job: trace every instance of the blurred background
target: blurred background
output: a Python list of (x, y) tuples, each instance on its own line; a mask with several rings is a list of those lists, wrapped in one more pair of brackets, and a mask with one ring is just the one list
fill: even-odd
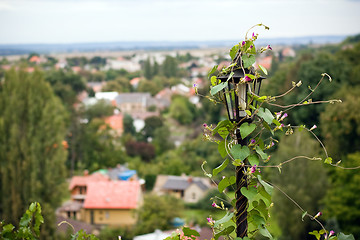
[[(324, 80), (312, 97), (313, 101), (335, 99), (342, 99), (342, 104), (318, 104), (292, 109), (284, 124), (318, 126), (314, 132), (325, 145), (334, 162), (341, 160), (341, 167), (360, 166), (360, 37), (360, 0), (302, 0), (296, 1), (274, 0), (235, 1), (195, 0), (105, 0), (101, 1), (79, 0), (75, 1), (65, 0), (0, 0), (0, 219), (16, 224), (31, 202), (38, 201), (42, 205), (45, 222), (41, 229), (41, 239), (69, 239), (72, 228), (56, 224), (66, 219), (76, 230), (85, 229), (87, 233), (95, 233), (102, 239), (113, 239), (120, 234), (125, 239), (141, 240), (156, 236), (161, 240), (181, 225), (196, 227), (204, 240), (211, 237), (206, 219), (211, 214), (216, 220), (226, 213), (212, 209), (210, 197), (216, 194), (216, 188), (203, 174), (200, 165), (207, 160), (205, 167), (209, 172), (224, 161), (217, 150), (217, 144), (203, 141), (203, 124), (215, 124), (226, 117), (224, 106), (211, 103), (205, 96), (209, 94), (208, 72), (215, 65), (224, 66), (230, 63), (229, 48), (243, 40), (248, 29), (259, 22), (269, 26), (270, 30), (259, 27), (250, 30), (249, 36), (254, 32), (260, 35), (256, 47), (271, 45), (273, 50), (258, 56), (255, 65), (263, 65), (269, 72), (261, 91), (263, 95), (274, 96), (286, 92), (294, 82), (302, 81), (303, 85), (277, 102), (286, 105), (298, 102), (311, 92), (308, 87), (314, 88), (325, 71), (332, 77), (332, 82)], [(324, 213), (319, 219), (327, 229), (354, 235), (356, 239), (360, 238), (360, 170), (344, 170), (301, 159), (284, 166), (281, 173), (276, 169), (265, 171), (265, 177), (289, 195), (311, 214)], [(279, 239), (314, 239), (308, 232), (320, 227), (307, 219), (301, 220), (302, 212), (280, 192), (274, 191), (274, 206), (270, 226), (271, 233)], [(280, 134), (275, 137), (281, 141), (270, 150), (272, 163), (277, 164), (298, 155), (325, 157), (324, 151), (311, 134), (296, 131), (293, 135)], [(233, 175), (235, 170), (229, 166), (224, 175)], [(200, 94), (195, 94), (194, 83)], [(268, 106), (275, 111), (282, 110)]]

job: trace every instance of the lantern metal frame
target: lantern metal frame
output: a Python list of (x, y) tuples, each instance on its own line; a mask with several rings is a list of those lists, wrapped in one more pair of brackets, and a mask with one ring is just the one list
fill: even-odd
[[(259, 77), (252, 80), (252, 81), (240, 83), (241, 80), (249, 73), (254, 73), (254, 71), (239, 67), (239, 63), (234, 67), (238, 67), (234, 70), (232, 75), (228, 74), (217, 77), (221, 82), (227, 82), (227, 86), (222, 90), (221, 94), (225, 103), (229, 120), (232, 122), (237, 124), (237, 127), (244, 123), (249, 123), (253, 121), (253, 109), (249, 108), (248, 92), (252, 92), (259, 96), (260, 92), (261, 83), (264, 77)], [(248, 200), (240, 191), (242, 187), (247, 187), (247, 183), (246, 170), (245, 166), (236, 166), (236, 191), (235, 195), (236, 201), (236, 236), (242, 238), (247, 236), (248, 223), (247, 222), (247, 210)], [(237, 128), (234, 134), (236, 138), (236, 143), (244, 146), (248, 144), (248, 140), (246, 138), (242, 139), (240, 133), (239, 128)], [(251, 111), (251, 117), (247, 116), (246, 110)], [(254, 99), (253, 105), (256, 107), (257, 103)], [(241, 92), (241, 96), (237, 95)], [(246, 166), (246, 158), (244, 161)]]

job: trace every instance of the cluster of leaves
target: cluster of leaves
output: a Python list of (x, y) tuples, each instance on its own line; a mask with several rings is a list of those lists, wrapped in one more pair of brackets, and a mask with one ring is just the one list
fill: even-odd
[[(253, 33), (250, 39), (245, 36), (245, 41), (234, 46), (230, 51), (230, 57), (234, 62), (228, 66), (223, 68), (217, 76), (212, 76), (219, 66), (214, 67), (209, 74), (211, 83), (210, 100), (214, 102), (221, 102), (225, 104), (241, 95), (239, 88), (251, 89), (247, 92), (246, 109), (241, 109), (247, 114), (238, 121), (225, 120), (218, 123), (215, 128), (205, 126), (205, 139), (217, 143), (219, 152), (225, 160), (219, 167), (213, 169), (212, 174), (205, 172), (208, 177), (214, 177), (226, 168), (230, 162), (237, 167), (241, 167), (243, 172), (246, 176), (247, 187), (241, 187), (241, 194), (247, 198), (248, 202), (247, 208), (248, 234), (243, 239), (253, 239), (257, 233), (269, 239), (274, 239), (267, 228), (270, 215), (269, 211), (273, 204), (271, 198), (273, 191), (273, 185), (263, 179), (257, 168), (261, 166), (276, 167), (281, 172), (282, 163), (272, 166), (268, 166), (271, 156), (266, 152), (279, 141), (274, 136), (278, 130), (288, 135), (294, 134), (294, 128), (305, 129), (310, 132), (315, 128), (307, 128), (303, 125), (299, 127), (280, 123), (288, 116), (286, 112), (296, 106), (306, 105), (314, 103), (310, 97), (326, 75), (331, 82), (331, 76), (324, 74), (316, 87), (296, 104), (290, 105), (283, 111), (274, 114), (263, 105), (273, 105), (277, 98), (282, 97), (294, 89), (301, 86), (301, 82), (292, 83), (292, 88), (284, 94), (276, 97), (266, 96), (260, 96), (253, 92), (261, 76), (260, 71), (267, 75), (267, 70), (260, 65), (258, 70), (253, 68), (256, 55), (270, 49), (270, 45), (257, 51), (253, 42), (257, 39), (257, 35)], [(215, 240), (224, 235), (232, 240), (231, 234), (235, 229), (237, 213), (214, 203), (216, 207), (227, 211), (226, 215), (221, 219), (216, 221), (207, 219), (213, 230)], [(319, 239), (323, 234), (325, 239), (353, 239), (352, 235), (347, 236), (341, 233), (336, 236), (331, 232), (330, 233), (311, 215), (305, 211), (305, 215), (318, 222), (322, 228), (320, 232), (315, 231), (311, 233)], [(236, 176), (223, 176), (222, 180), (218, 184), (218, 191), (222, 192), (236, 184)], [(234, 76), (236, 70), (241, 70), (244, 75), (236, 82)], [(326, 154), (325, 163), (332, 165), (332, 158)], [(320, 158), (304, 157), (310, 160), (323, 160)], [(234, 198), (231, 202), (234, 209), (237, 209)], [(331, 100), (322, 102), (334, 103), (341, 101)], [(229, 88), (229, 81), (233, 84), (233, 88)]]
[(40, 234), (40, 225), (45, 222), (41, 214), (41, 207), (39, 203), (35, 202), (30, 205), (28, 210), (26, 210), (25, 214), (21, 217), (18, 230), (15, 230), (15, 226), (11, 224), (6, 224), (6, 225), (2, 222), (0, 222), (0, 235), (1, 239), (7, 240), (7, 239), (11, 240), (24, 239), (35, 240), (39, 238)]

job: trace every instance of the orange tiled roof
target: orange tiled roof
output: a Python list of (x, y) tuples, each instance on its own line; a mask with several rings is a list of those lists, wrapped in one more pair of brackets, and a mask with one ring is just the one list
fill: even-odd
[(72, 190), (74, 187), (79, 186), (87, 186), (90, 182), (99, 181), (107, 181), (110, 179), (107, 177), (100, 173), (96, 173), (94, 174), (83, 176), (73, 176), (70, 183), (69, 188), (69, 190)]
[(140, 198), (140, 185), (138, 181), (110, 181), (106, 182), (90, 182), (87, 186), (87, 196), (83, 205), (85, 209), (133, 209), (138, 206), (138, 202)]
[(113, 115), (105, 118), (105, 123), (109, 125), (112, 129), (117, 130), (121, 130), (122, 132), (123, 128), (123, 116), (120, 114), (116, 114), (118, 115)]

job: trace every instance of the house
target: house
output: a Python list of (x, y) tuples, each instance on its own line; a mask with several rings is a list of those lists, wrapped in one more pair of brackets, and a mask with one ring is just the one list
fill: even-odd
[(104, 175), (100, 173), (97, 173), (89, 175), (87, 171), (85, 171), (83, 176), (73, 176), (70, 183), (69, 188), (71, 195), (71, 200), (74, 201), (79, 201), (77, 202), (83, 203), (86, 197), (87, 193), (88, 184), (91, 182), (96, 181), (109, 181), (109, 177)]
[(139, 181), (100, 181), (98, 182), (90, 182), (87, 187), (87, 195), (83, 207), (84, 211), (83, 220), (87, 223), (99, 225), (122, 226), (127, 226), (135, 224), (137, 219), (134, 210), (141, 206), (143, 200)]
[(105, 118), (104, 120), (107, 125), (113, 130), (115, 136), (121, 136), (124, 130), (123, 127), (123, 115), (119, 113), (118, 113), (111, 116)]
[(260, 65), (261, 65), (267, 69), (268, 71), (271, 68), (272, 62), (273, 57), (270, 55), (271, 56), (262, 57), (264, 58), (259, 58), (256, 60), (255, 67), (259, 68), (257, 67)]
[(121, 57), (117, 58), (119, 59), (108, 59), (105, 68), (105, 70), (112, 69), (124, 69), (129, 72), (133, 72), (141, 70), (141, 67), (139, 63), (134, 61), (127, 60)]
[(64, 218), (77, 220), (81, 220), (82, 218), (82, 209), (83, 203), (79, 201), (77, 201), (69, 200), (62, 204), (62, 206), (56, 210), (56, 215), (61, 217)]
[(209, 179), (207, 178), (186, 176), (184, 175), (180, 176), (176, 176), (158, 175), (154, 187), (153, 192), (159, 195), (168, 194), (184, 200), (186, 202), (190, 203), (194, 203), (198, 201), (205, 196), (209, 189), (213, 188)]
[(148, 107), (155, 104), (154, 103), (154, 102), (150, 94), (151, 93), (121, 93), (116, 96), (115, 101), (116, 105), (120, 110), (120, 111), (124, 113), (141, 112), (146, 112)]

